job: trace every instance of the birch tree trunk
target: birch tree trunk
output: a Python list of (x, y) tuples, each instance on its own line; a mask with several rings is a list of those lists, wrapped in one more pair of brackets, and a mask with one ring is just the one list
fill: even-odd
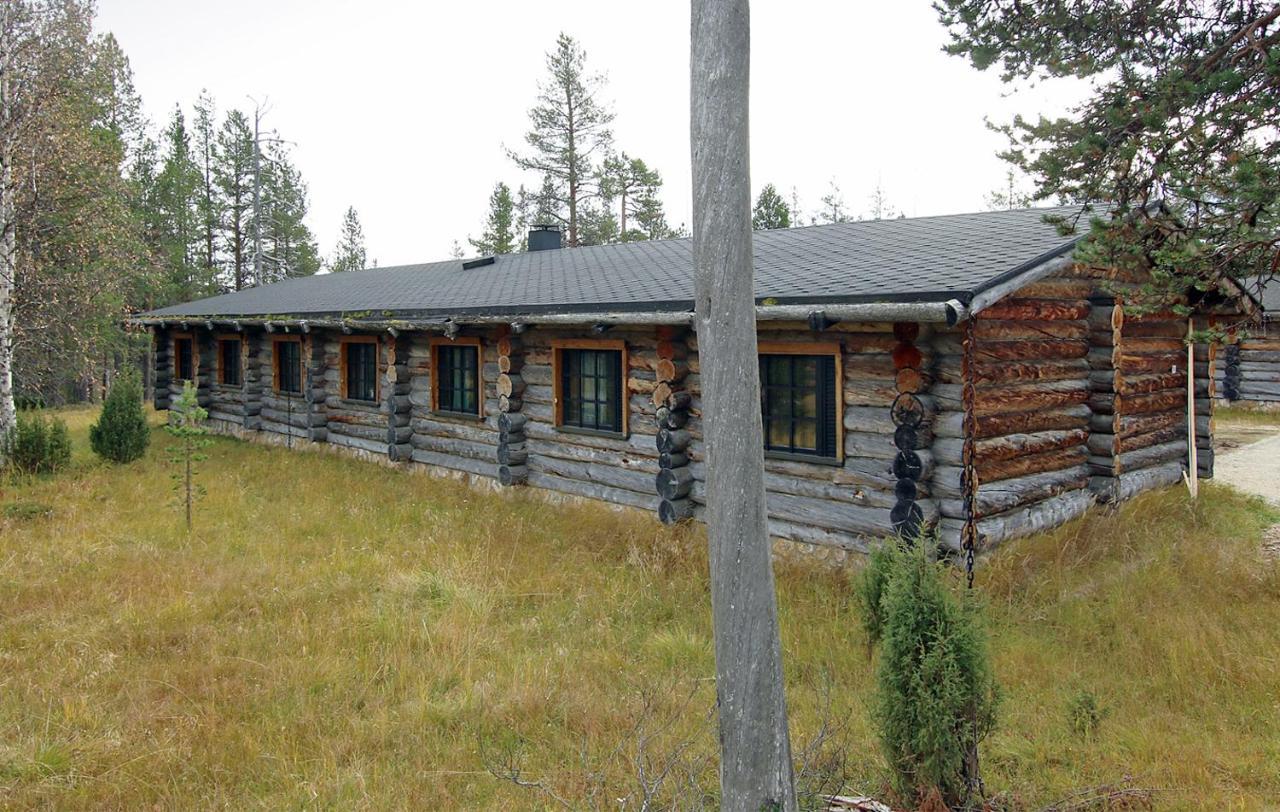
[[(16, 426), (16, 413), (13, 385), (14, 317), (14, 295), (16, 275), (16, 209), (13, 164), (16, 123), (13, 75), (16, 60), (17, 36), (15, 20), (16, 10), (5, 0), (0, 7), (0, 440)], [(4, 465), (3, 446), (0, 442), (0, 465)]]
[(691, 129), (696, 320), (701, 365), (704, 432), (707, 448), (706, 494), (719, 714), (721, 807), (726, 810), (796, 809), (774, 582), (765, 507), (762, 424), (754, 306), (748, 124), (749, 50), (748, 0), (692, 0)]

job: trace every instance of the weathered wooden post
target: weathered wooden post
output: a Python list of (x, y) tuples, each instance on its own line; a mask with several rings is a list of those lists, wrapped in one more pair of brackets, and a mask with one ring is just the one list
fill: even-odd
[(719, 714), (721, 808), (727, 810), (796, 809), (775, 594), (765, 502), (762, 423), (754, 307), (749, 166), (749, 12), (747, 0), (695, 0), (692, 4), (691, 57), (691, 133), (696, 323), (699, 346), (707, 469), (706, 495)]

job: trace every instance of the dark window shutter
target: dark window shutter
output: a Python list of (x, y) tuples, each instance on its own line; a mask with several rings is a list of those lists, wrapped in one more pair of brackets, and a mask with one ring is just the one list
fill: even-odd
[(839, 417), (836, 413), (837, 409), (835, 358), (831, 356), (822, 356), (818, 365), (819, 429), (819, 451), (823, 456), (838, 457), (836, 445), (838, 435), (837, 424)]

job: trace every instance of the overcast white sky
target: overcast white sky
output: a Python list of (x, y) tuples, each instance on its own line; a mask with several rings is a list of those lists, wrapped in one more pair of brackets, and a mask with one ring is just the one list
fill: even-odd
[[(354, 204), (364, 225), (370, 257), (383, 266), (446, 258), (452, 241), (479, 233), (492, 185), (501, 178), (514, 186), (523, 180), (502, 149), (521, 146), (547, 51), (563, 29), (587, 49), (588, 65), (607, 76), (607, 96), (615, 106), (615, 145), (662, 171), (670, 222), (689, 223), (688, 65), (689, 9), (687, 0), (649, 0), (645, 2), (339, 2), (335, 0), (100, 0), (99, 26), (114, 33), (131, 61), (138, 89), (157, 128), (177, 103), (187, 109), (203, 87), (216, 97), (220, 110), (268, 97), (272, 106), (265, 124), (296, 144), (293, 155), (310, 187), (310, 224), (325, 254), (331, 252), (344, 209)], [(940, 53), (946, 36), (927, 0), (756, 0), (752, 5), (752, 188), (772, 181), (787, 195), (796, 186), (805, 212), (815, 210), (834, 177), (851, 211), (864, 211), (877, 180), (907, 216), (981, 210), (985, 193), (1003, 183), (999, 136), (985, 130), (983, 118), (1061, 111), (1070, 88), (1051, 87), (1012, 96), (991, 71), (981, 75), (961, 59)]]

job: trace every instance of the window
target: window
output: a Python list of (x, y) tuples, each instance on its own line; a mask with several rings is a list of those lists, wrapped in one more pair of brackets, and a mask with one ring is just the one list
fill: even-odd
[(301, 339), (280, 338), (273, 341), (275, 384), (276, 391), (284, 393), (297, 394), (302, 392)]
[(218, 342), (219, 357), (218, 376), (219, 383), (233, 387), (241, 385), (241, 340), (237, 337), (230, 338), (220, 338)]
[(761, 398), (766, 451), (779, 456), (797, 456), (841, 459), (841, 455), (839, 347), (822, 344), (762, 345), (760, 358)]
[(623, 375), (626, 365), (625, 345), (619, 341), (584, 341), (564, 342), (555, 347), (556, 377), (557, 425), (564, 427), (617, 434), (625, 434), (627, 429), (627, 406), (623, 392)]
[(480, 415), (479, 341), (462, 338), (452, 342), (444, 341), (433, 344), (433, 410), (470, 415)]
[(173, 344), (174, 350), (174, 374), (179, 381), (194, 380), (193, 339), (189, 336), (184, 337), (175, 337)]
[(343, 395), (346, 399), (373, 402), (378, 400), (378, 342), (376, 337), (361, 337), (342, 340), (342, 364)]

